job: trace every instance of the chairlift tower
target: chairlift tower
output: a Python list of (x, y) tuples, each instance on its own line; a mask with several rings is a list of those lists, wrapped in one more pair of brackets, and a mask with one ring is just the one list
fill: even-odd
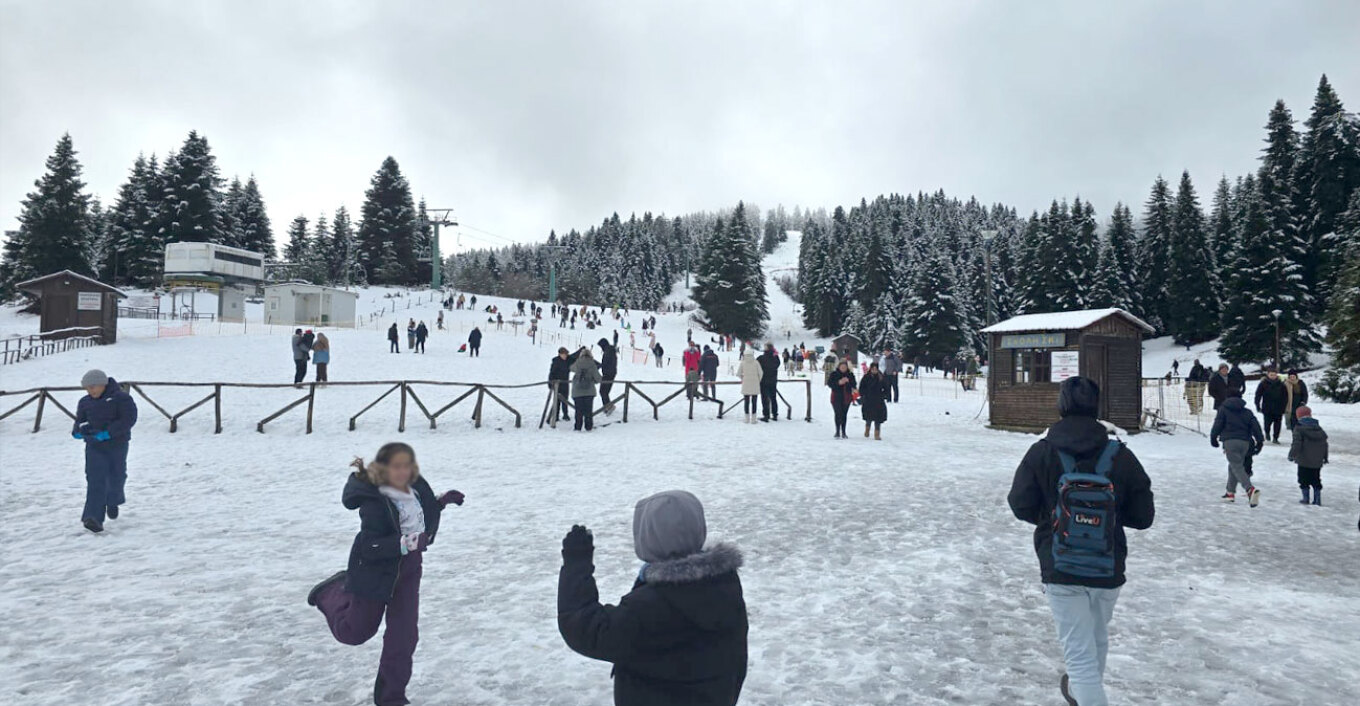
[(440, 226), (458, 226), (459, 224), (453, 213), (453, 209), (445, 208), (427, 208), (425, 225), (432, 226), (430, 249), (430, 260), (432, 268), (431, 281), (431, 288), (437, 290), (442, 287), (442, 260), (440, 252)]

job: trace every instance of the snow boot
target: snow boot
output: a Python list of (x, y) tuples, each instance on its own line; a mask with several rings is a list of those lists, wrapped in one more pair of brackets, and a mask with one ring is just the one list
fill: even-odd
[(881, 427), (876, 427), (874, 431), (874, 440), (882, 440), (881, 433)]
[(1250, 507), (1254, 508), (1259, 505), (1260, 491), (1254, 487), (1247, 491)]
[(1231, 493), (1226, 493), (1219, 499), (1225, 503), (1235, 503), (1235, 494)]
[(871, 430), (871, 423), (866, 422), (864, 434), (865, 438), (869, 438)]
[(1320, 497), (1321, 487), (1313, 487), (1313, 499), (1312, 504), (1317, 506), (1321, 506), (1321, 502)]
[(1302, 497), (1300, 504), (1308, 505), (1311, 501), (1308, 487), (1301, 487)]
[(83, 526), (88, 530), (94, 533), (99, 533), (103, 531), (103, 524), (92, 518), (85, 518), (82, 522)]
[(317, 596), (326, 588), (336, 582), (345, 578), (348, 572), (343, 570), (336, 573), (317, 584), (310, 590), (307, 596), (307, 605), (317, 607)]
[(117, 519), (119, 516), (119, 507), (116, 505), (111, 505), (106, 507), (106, 514), (109, 519)]
[(1061, 693), (1069, 706), (1079, 706), (1078, 702), (1071, 696), (1069, 689), (1069, 676), (1065, 673), (1061, 676), (1060, 683), (1060, 687)]

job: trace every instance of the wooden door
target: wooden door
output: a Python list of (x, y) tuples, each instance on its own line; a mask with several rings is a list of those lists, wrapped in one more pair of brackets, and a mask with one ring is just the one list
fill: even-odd
[[(43, 327), (47, 330), (57, 330), (69, 328), (75, 326), (73, 314), (74, 304), (74, 297), (70, 294), (54, 294), (43, 295)], [(64, 337), (68, 334), (63, 334), (59, 337)]]
[(1086, 376), (1096, 382), (1101, 392), (1099, 399), (1099, 418), (1107, 420), (1109, 415), (1108, 356), (1108, 346), (1102, 343), (1088, 343), (1082, 347), (1081, 358), (1085, 362)]

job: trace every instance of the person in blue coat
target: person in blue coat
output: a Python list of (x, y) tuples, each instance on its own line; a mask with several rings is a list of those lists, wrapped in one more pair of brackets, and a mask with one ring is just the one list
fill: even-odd
[(85, 471), (87, 482), (86, 500), (82, 513), (82, 525), (91, 532), (102, 532), (106, 514), (109, 519), (119, 518), (119, 506), (125, 503), (125, 487), (127, 472), (127, 459), (132, 427), (136, 424), (138, 411), (133, 399), (114, 379), (97, 369), (92, 369), (82, 376), (81, 384), (88, 394), (79, 400), (72, 434), (73, 438), (85, 442)]

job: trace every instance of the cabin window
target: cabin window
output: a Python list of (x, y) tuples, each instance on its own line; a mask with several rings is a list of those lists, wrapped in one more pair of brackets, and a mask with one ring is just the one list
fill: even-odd
[(1017, 384), (1045, 382), (1051, 382), (1051, 356), (1049, 350), (1027, 349), (1014, 349), (1013, 354), (1013, 381)]

